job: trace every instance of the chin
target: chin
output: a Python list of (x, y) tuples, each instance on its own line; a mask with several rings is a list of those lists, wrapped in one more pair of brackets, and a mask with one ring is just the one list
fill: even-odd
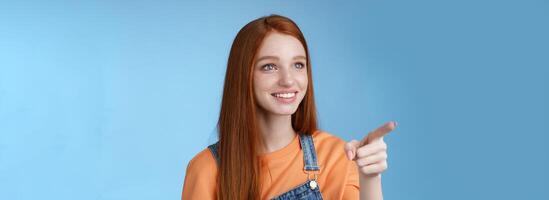
[(276, 115), (290, 115), (294, 114), (297, 110), (297, 108), (289, 110), (286, 109), (274, 110), (270, 112)]
[[(258, 106), (263, 108), (262, 110), (268, 114), (282, 116), (293, 115), (297, 110), (299, 106), (299, 104), (302, 100), (302, 98), (298, 97), (297, 101), (291, 103), (285, 104), (275, 101), (273, 101), (270, 96), (269, 98), (264, 100), (265, 104)], [(261, 102), (263, 101), (258, 101)]]

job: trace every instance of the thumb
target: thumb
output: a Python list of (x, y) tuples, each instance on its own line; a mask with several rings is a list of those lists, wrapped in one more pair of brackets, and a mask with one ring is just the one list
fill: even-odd
[(355, 158), (357, 149), (360, 147), (361, 143), (360, 141), (355, 140), (351, 140), (351, 141), (346, 143), (344, 147), (345, 152), (347, 157), (349, 160), (353, 160)]

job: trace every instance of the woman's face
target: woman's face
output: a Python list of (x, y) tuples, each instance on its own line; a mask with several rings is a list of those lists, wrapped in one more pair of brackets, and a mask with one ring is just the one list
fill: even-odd
[(267, 112), (267, 114), (282, 115), (291, 115), (296, 111), (306, 92), (308, 83), (306, 54), (303, 46), (300, 41), (292, 36), (275, 32), (270, 32), (263, 41), (256, 56), (256, 60), (254, 61), (253, 84), (255, 98), (260, 110)]

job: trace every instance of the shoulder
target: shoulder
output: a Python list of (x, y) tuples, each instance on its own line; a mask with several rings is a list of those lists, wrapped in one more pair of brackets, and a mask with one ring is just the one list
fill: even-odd
[(188, 177), (193, 177), (195, 176), (204, 178), (211, 177), (216, 177), (212, 175), (216, 175), (218, 168), (217, 170), (217, 165), (216, 161), (211, 152), (208, 148), (206, 148), (200, 152), (193, 157), (189, 162), (187, 166), (186, 175)]
[(208, 148), (206, 148), (193, 157), (188, 163), (184, 182), (182, 195), (182, 199), (214, 199), (215, 195), (216, 179), (218, 171), (217, 166), (215, 159), (212, 154)]
[(344, 146), (346, 142), (342, 139), (330, 133), (320, 130), (313, 133), (313, 139), (319, 162), (326, 167), (331, 168), (336, 168), (339, 170), (346, 170), (348, 166), (351, 162), (347, 158), (344, 150)]
[(332, 134), (325, 131), (317, 130), (319, 131), (316, 131), (312, 134), (314, 143), (317, 150), (323, 149), (322, 150), (326, 149), (343, 148), (346, 142), (340, 138)]

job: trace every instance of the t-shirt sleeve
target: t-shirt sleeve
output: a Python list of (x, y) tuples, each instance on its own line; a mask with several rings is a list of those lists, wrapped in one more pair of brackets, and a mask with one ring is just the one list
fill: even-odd
[(210, 200), (216, 199), (216, 190), (217, 164), (210, 152), (206, 149), (198, 154), (191, 160), (187, 166), (181, 200), (190, 200), (197, 199)]
[(351, 161), (348, 168), (346, 181), (344, 189), (343, 198), (341, 199), (348, 200), (358, 200), (359, 198), (359, 188), (360, 190), (359, 183), (359, 178), (358, 169), (356, 165), (353, 161)]

